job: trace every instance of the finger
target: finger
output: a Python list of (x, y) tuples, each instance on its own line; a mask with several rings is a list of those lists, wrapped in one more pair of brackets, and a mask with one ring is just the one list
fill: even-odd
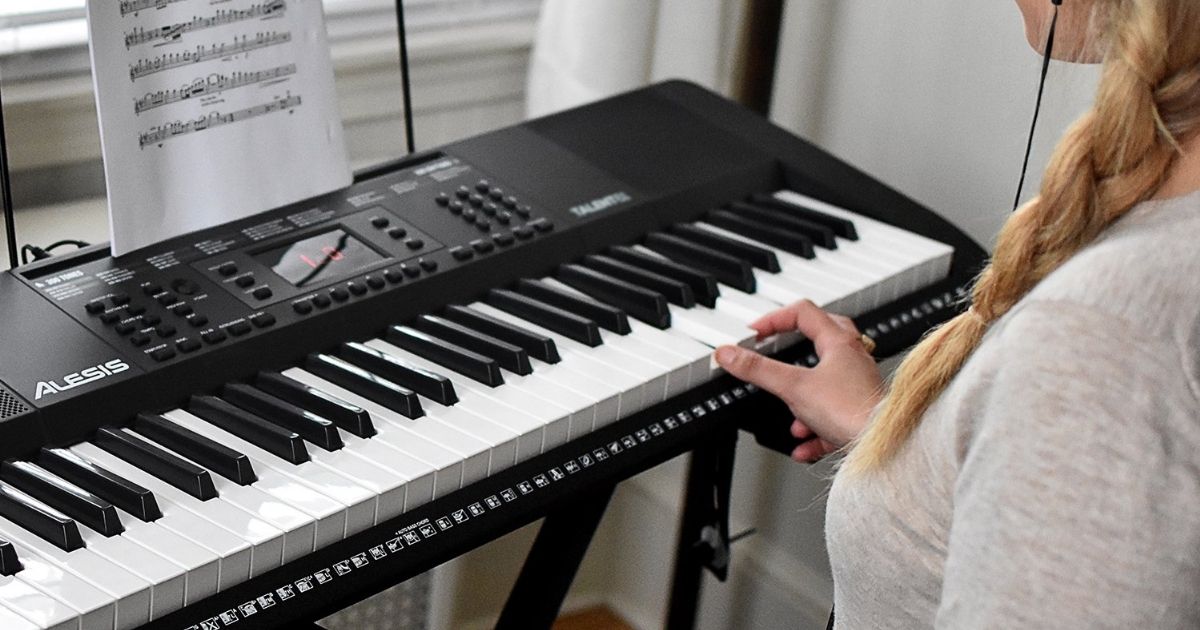
[(810, 437), (813, 435), (813, 431), (803, 422), (797, 419), (791, 424), (791, 432), (792, 436), (798, 439), (805, 439)]
[(756, 385), (782, 399), (786, 402), (790, 396), (790, 391), (796, 387), (803, 373), (801, 368), (771, 359), (751, 350), (736, 346), (726, 345), (716, 349), (715, 358), (718, 364), (736, 378)]
[(809, 300), (801, 300), (783, 309), (770, 313), (751, 325), (762, 337), (781, 332), (798, 331), (813, 342), (818, 356), (845, 338), (849, 333), (835, 321), (831, 315)]
[(831, 314), (831, 317), (837, 325), (838, 325), (844, 330), (857, 336), (861, 334), (854, 321), (850, 318), (843, 315), (835, 314)]
[(774, 334), (785, 333), (794, 331), (796, 326), (796, 319), (795, 310), (802, 303), (812, 304), (811, 300), (801, 300), (770, 312), (751, 323), (750, 327), (759, 332), (760, 337), (765, 337)]
[(820, 439), (813, 439), (802, 443), (793, 450), (791, 456), (795, 461), (803, 463), (812, 463), (817, 461), (824, 457), (827, 452)]

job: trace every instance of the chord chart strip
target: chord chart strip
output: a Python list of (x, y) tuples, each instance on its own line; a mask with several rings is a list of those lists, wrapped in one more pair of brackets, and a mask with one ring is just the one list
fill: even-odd
[(254, 5), (246, 9), (223, 9), (208, 17), (197, 16), (186, 22), (181, 22), (157, 28), (137, 28), (125, 34), (125, 44), (127, 49), (140, 45), (160, 41), (166, 42), (178, 40), (186, 33), (247, 21), (279, 15), (286, 11), (286, 0), (272, 0)]
[(142, 149), (148, 146), (161, 144), (169, 140), (190, 134), (279, 112), (293, 109), (300, 106), (302, 102), (300, 95), (287, 95), (271, 102), (236, 111), (228, 114), (222, 114), (215, 112), (193, 120), (173, 122), (156, 127), (139, 135), (139, 144)]
[(135, 82), (139, 79), (156, 73), (176, 68), (253, 51), (291, 42), (291, 33), (271, 31), (250, 36), (235, 37), (232, 43), (224, 43), (208, 45), (198, 45), (195, 49), (179, 53), (167, 53), (151, 59), (140, 59), (137, 63), (130, 66), (130, 79)]
[(254, 72), (234, 72), (230, 74), (213, 73), (206, 78), (199, 78), (177, 89), (155, 91), (135, 100), (134, 111), (138, 114), (161, 107), (199, 97), (216, 95), (226, 91), (253, 85), (269, 83), (296, 74), (298, 68), (294, 63)]
[(186, 0), (122, 0), (119, 5), (120, 13), (122, 17), (149, 9), (162, 9), (172, 4)]

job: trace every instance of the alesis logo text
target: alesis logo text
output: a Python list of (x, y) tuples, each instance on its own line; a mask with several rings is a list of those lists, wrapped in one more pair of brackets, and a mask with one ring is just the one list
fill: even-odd
[(129, 365), (120, 359), (113, 359), (101, 364), (83, 369), (77, 372), (69, 374), (61, 378), (61, 384), (54, 380), (48, 381), (39, 381), (36, 387), (35, 400), (39, 400), (47, 395), (59, 393), (129, 370)]

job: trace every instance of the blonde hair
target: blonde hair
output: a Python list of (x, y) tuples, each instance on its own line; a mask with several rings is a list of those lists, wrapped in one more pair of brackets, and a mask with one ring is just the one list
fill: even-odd
[(891, 390), (872, 422), (850, 449), (844, 467), (859, 472), (876, 469), (888, 461), (918, 426), (924, 414), (966, 362), (992, 323), (1009, 311), (1030, 290), (1139, 202), (1147, 199), (1158, 189), (1180, 152), (1179, 140), (1189, 137), (1200, 125), (1200, 0), (1098, 0), (1095, 22), (1103, 31), (1106, 50), (1101, 81), (1093, 107), (1071, 127), (1056, 148), (1045, 171), (1039, 194), (1008, 219), (999, 236), (991, 262), (974, 283), (971, 308), (930, 333), (910, 354), (897, 371)]

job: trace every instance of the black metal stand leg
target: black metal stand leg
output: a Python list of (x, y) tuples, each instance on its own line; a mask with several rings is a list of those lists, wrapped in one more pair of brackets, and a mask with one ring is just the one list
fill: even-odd
[(701, 588), (702, 571), (706, 568), (713, 570), (720, 579), (724, 580), (729, 558), (728, 501), (737, 436), (737, 429), (715, 435), (707, 444), (696, 449), (693, 453), (689, 468), (676, 555), (672, 589), (666, 625), (666, 630), (690, 630), (694, 629)]
[(526, 630), (549, 629), (553, 624), (614, 491), (614, 486), (589, 492), (545, 518), (520, 574), (512, 590), (496, 626), (497, 630)]

